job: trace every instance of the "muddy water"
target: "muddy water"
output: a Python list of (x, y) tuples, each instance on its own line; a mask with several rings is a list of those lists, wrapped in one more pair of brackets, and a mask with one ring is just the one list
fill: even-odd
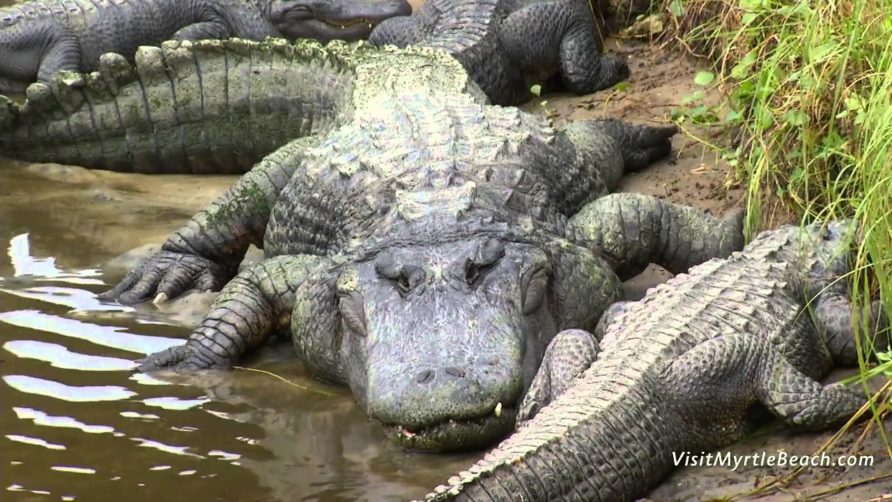
[(420, 495), (469, 463), (473, 456), (438, 456), (407, 453), (388, 443), (377, 424), (369, 421), (345, 391), (316, 383), (297, 365), (287, 343), (267, 348), (246, 365), (281, 375), (304, 388), (293, 387), (267, 375), (245, 371), (224, 372), (185, 379), (155, 379), (130, 372), (135, 358), (182, 342), (190, 331), (152, 313), (99, 302), (94, 295), (116, 277), (106, 277), (96, 265), (145, 242), (155, 242), (231, 183), (233, 178), (140, 177), (44, 166), (21, 167), (0, 161), (0, 491), (0, 500), (156, 500), (173, 495), (179, 500), (397, 500)]

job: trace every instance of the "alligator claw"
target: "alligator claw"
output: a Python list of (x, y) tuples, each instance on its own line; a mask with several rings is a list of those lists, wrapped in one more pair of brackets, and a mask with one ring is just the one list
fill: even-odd
[(112, 289), (99, 295), (103, 299), (116, 300), (123, 304), (137, 303), (154, 296), (153, 303), (158, 306), (190, 289), (198, 289), (204, 291), (218, 291), (235, 273), (235, 267), (224, 266), (202, 257), (190, 254), (162, 250), (151, 257), (129, 273), (119, 284)]
[(195, 351), (187, 344), (171, 347), (165, 350), (152, 354), (143, 359), (136, 361), (139, 365), (136, 371), (143, 372), (150, 372), (165, 369), (173, 369), (177, 370), (186, 369), (201, 369), (205, 367), (195, 357)]
[(169, 298), (167, 294), (163, 292), (162, 292), (157, 295), (153, 301), (154, 306), (159, 306), (167, 302)]

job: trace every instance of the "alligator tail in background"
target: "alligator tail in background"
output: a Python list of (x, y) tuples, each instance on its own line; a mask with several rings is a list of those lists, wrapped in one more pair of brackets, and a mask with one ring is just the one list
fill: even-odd
[(289, 40), (312, 39), (323, 41), (365, 39), (378, 23), (391, 17), (410, 14), (411, 6), (403, 0), (64, 0), (24, 0), (0, 9), (0, 93), (22, 93), (29, 84), (36, 81), (47, 83), (59, 71), (87, 72), (97, 70), (101, 54), (118, 53), (131, 62), (138, 47), (159, 45), (168, 40), (244, 39), (258, 41), (271, 37), (282, 37)]
[(137, 51), (134, 66), (118, 54), (103, 54), (98, 72), (83, 74), (60, 72), (47, 84), (33, 84), (27, 89), (27, 102), (22, 106), (0, 97), (0, 155), (33, 162), (56, 162), (125, 172), (160, 173), (243, 173), (268, 153), (294, 139), (330, 130), (338, 119), (348, 118), (352, 84), (351, 68), (344, 58), (352, 49), (330, 50), (313, 41), (302, 41), (292, 44), (277, 39), (257, 44), (236, 39), (224, 41), (166, 42), (161, 48), (143, 47)]

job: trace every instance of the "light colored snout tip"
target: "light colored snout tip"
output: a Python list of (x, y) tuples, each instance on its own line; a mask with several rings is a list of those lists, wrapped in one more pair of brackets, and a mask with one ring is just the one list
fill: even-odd
[(502, 408), (502, 404), (500, 401), (495, 407), (495, 408), (494, 412), (496, 417), (500, 417), (501, 416)]

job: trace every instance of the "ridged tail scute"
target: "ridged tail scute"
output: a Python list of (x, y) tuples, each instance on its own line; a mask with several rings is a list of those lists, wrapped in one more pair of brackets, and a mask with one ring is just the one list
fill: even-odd
[(677, 133), (677, 127), (673, 125), (665, 126), (654, 126), (631, 124), (614, 119), (606, 119), (599, 122), (602, 129), (619, 142), (621, 149), (626, 172), (633, 172), (644, 168), (655, 161), (665, 157), (671, 152), (671, 137)]
[(132, 64), (116, 53), (101, 56), (98, 71), (87, 74), (59, 72), (46, 84), (32, 84), (26, 92), (27, 102), (20, 106), (5, 98), (0, 99), (0, 155), (35, 162), (57, 162), (120, 171), (183, 173), (243, 173), (266, 154), (292, 140), (330, 128), (350, 95), (349, 75), (356, 60), (368, 51), (361, 46), (334, 43), (326, 47), (314, 41), (289, 42), (275, 38), (260, 42), (232, 39), (223, 41), (166, 42), (160, 47), (140, 47)]

